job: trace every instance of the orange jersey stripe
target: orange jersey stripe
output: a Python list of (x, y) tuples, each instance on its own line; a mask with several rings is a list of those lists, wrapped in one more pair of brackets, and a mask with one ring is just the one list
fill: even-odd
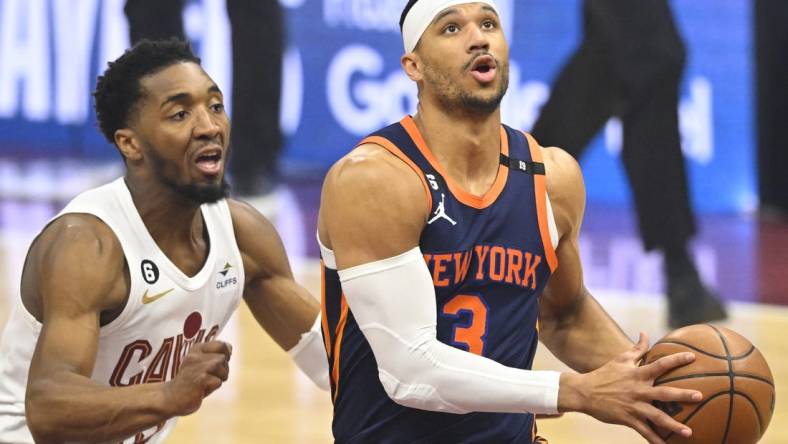
[(324, 263), (321, 259), (320, 263), (321, 277), (321, 323), (323, 334), (324, 344), (327, 356), (331, 358), (331, 352), (329, 328), (327, 313), (326, 300), (325, 268), (326, 268)]
[(426, 180), (425, 173), (407, 156), (396, 146), (389, 140), (379, 136), (372, 136), (364, 139), (359, 145), (368, 143), (378, 145), (384, 148), (388, 151), (407, 164), (417, 175), (420, 179), (427, 198), (427, 214), (429, 215), (432, 211), (432, 198), (430, 190)]
[(347, 322), (348, 312), (348, 307), (344, 293), (341, 295), (341, 312), (339, 321), (337, 325), (335, 339), (333, 354), (334, 357), (333, 362), (332, 378), (335, 387), (333, 400), (335, 401), (339, 392), (340, 360), (341, 350), (341, 346), (344, 330)]
[[(547, 194), (546, 187), (546, 175), (533, 175), (535, 186), (535, 195), (537, 206), (537, 210), (538, 222), (547, 261), (551, 271), (554, 272), (558, 266), (558, 259), (549, 233), (546, 198)], [(530, 134), (524, 133), (528, 140), (532, 161), (542, 163), (541, 148)]]
[[(427, 145), (411, 116), (405, 116), (400, 122), (414, 142), (422, 154), (437, 172), (442, 176), (453, 195), (462, 203), (473, 208), (479, 209), (483, 209), (488, 207), (494, 203), (503, 190), (508, 177), (509, 168), (503, 165), (499, 166), (498, 173), (495, 181), (492, 187), (482, 196), (476, 196), (464, 190), (455, 183), (443, 168)], [(505, 155), (509, 155), (509, 146), (508, 137), (505, 130), (502, 125), (501, 130), (501, 152)]]

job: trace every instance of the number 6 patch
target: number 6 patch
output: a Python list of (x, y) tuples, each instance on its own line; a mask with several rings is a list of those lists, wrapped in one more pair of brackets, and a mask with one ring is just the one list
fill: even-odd
[(159, 277), (159, 272), (158, 268), (152, 261), (148, 260), (143, 260), (141, 263), (141, 270), (143, 278), (148, 284), (152, 284), (156, 283)]

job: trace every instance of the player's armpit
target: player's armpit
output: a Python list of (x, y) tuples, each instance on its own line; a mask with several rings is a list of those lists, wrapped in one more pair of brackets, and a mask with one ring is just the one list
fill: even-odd
[(22, 288), (23, 300), (30, 304), (43, 325), (31, 363), (26, 394), (26, 413), (29, 428), (34, 437), (45, 442), (106, 440), (125, 437), (166, 420), (166, 404), (159, 387), (107, 388), (90, 380), (98, 347), (101, 311), (121, 309), (128, 292), (128, 281), (125, 273), (125, 260), (119, 244), (109, 228), (93, 216), (81, 215), (66, 215), (55, 221), (36, 239), (25, 264)]

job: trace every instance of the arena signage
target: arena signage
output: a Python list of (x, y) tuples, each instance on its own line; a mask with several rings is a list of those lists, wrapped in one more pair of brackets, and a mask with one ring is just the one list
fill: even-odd
[[(283, 161), (287, 170), (323, 171), (366, 134), (416, 111), (416, 88), (398, 67), (402, 46), (397, 22), (404, 0), (280, 0), (287, 13), (288, 43), (285, 57), (281, 124), (289, 139)], [(117, 156), (96, 131), (89, 95), (98, 72), (128, 45), (127, 26), (122, 11), (125, 0), (0, 0), (0, 156), (33, 157), (49, 156), (109, 160)], [(688, 47), (689, 61), (679, 110), (684, 154), (688, 159), (694, 205), (705, 210), (740, 211), (755, 207), (755, 190), (750, 8), (747, 0), (673, 2), (672, 6)], [(550, 94), (550, 83), (580, 38), (579, 0), (529, 1), (499, 0), (511, 46), (510, 90), (503, 104), (504, 122), (527, 131)], [(185, 27), (208, 71), (226, 91), (230, 91), (231, 71), (229, 27), (224, 0), (191, 0), (184, 11)], [(621, 124), (613, 118), (583, 160), (589, 200), (613, 203), (627, 202), (629, 196), (620, 160)]]

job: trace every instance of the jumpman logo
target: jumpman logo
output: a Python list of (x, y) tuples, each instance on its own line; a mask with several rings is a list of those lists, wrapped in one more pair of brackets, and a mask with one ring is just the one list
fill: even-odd
[(445, 195), (441, 192), (441, 201), (438, 206), (434, 213), (434, 217), (428, 221), (428, 226), (434, 222), (439, 219), (443, 218), (450, 222), (453, 226), (454, 225), (458, 224), (445, 213)]

